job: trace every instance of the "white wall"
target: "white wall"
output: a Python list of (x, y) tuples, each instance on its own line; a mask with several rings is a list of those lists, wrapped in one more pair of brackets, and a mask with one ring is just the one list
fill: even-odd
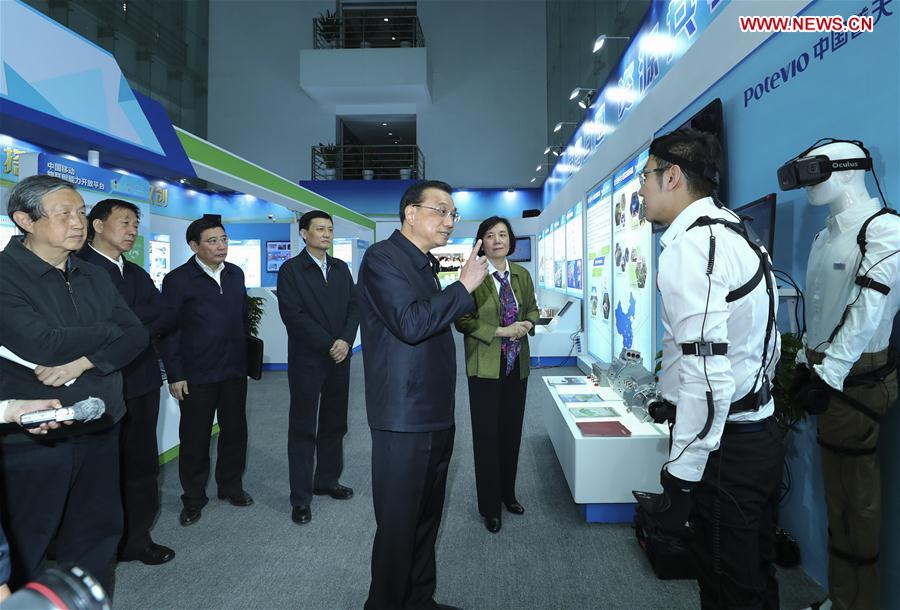
[[(419, 110), (417, 121), (418, 143), (425, 156), (427, 175), (461, 187), (494, 187), (527, 186), (546, 143), (546, 71), (545, 4), (543, 0), (433, 0), (419, 3), (419, 15), (425, 37), (431, 74), (431, 104)], [(335, 109), (318, 106), (299, 86), (299, 50), (312, 48), (312, 20), (317, 14), (334, 7), (334, 2), (273, 0), (212, 0), (210, 4), (208, 140), (290, 179), (310, 179), (310, 147), (321, 142), (335, 142)]]

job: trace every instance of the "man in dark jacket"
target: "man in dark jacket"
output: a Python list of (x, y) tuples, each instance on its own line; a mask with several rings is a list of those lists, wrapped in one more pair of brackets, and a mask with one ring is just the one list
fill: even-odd
[(183, 490), (180, 523), (186, 527), (201, 519), (201, 509), (207, 504), (206, 488), (210, 467), (210, 435), (214, 418), (217, 413), (220, 430), (215, 478), (218, 486), (218, 496), (236, 506), (250, 506), (254, 499), (243, 489), (242, 480), (246, 460), (247, 430), (246, 416), (247, 368), (246, 356), (249, 321), (243, 271), (237, 266), (227, 262), (228, 239), (219, 216), (207, 215), (189, 224), (185, 238), (196, 255), (164, 277), (162, 294), (164, 309), (177, 320), (177, 329), (160, 345), (171, 395), (181, 402), (179, 474)]
[(22, 399), (56, 399), (68, 406), (91, 396), (104, 400), (106, 412), (100, 421), (61, 427), (44, 435), (31, 435), (14, 425), (0, 426), (0, 514), (12, 548), (12, 588), (33, 578), (55, 533), (57, 561), (76, 563), (91, 572), (108, 591), (112, 592), (116, 549), (122, 533), (122, 513), (119, 486), (119, 421), (125, 413), (121, 369), (147, 348), (147, 332), (119, 295), (106, 271), (70, 255), (82, 247), (86, 235), (85, 202), (70, 183), (48, 176), (33, 176), (20, 181), (9, 194), (8, 214), (25, 235), (12, 238), (0, 256), (0, 343), (15, 355), (38, 366), (32, 368), (0, 359), (0, 396)]
[(368, 248), (359, 271), (362, 337), (368, 419), (372, 436), (373, 500), (377, 526), (372, 555), (372, 577), (366, 609), (441, 608), (433, 599), (436, 579), (434, 546), (441, 518), (455, 429), (454, 410), (456, 359), (451, 327), (453, 320), (475, 308), (471, 293), (480, 285), (487, 273), (485, 258), (478, 256), (480, 240), (460, 272), (460, 280), (442, 290), (437, 276), (438, 262), (428, 251), (446, 244), (459, 217), (451, 196), (452, 188), (444, 182), (424, 181), (413, 185), (404, 193), (400, 206), (401, 230)]
[[(152, 542), (150, 531), (160, 507), (158, 480), (159, 470), (157, 427), (162, 382), (156, 349), (150, 344), (140, 356), (123, 369), (126, 409), (121, 434), (121, 482), (124, 513), (124, 535), (120, 544), (119, 559), (125, 561), (136, 560), (148, 565), (163, 564), (174, 558), (174, 550)], [(136, 205), (119, 199), (107, 199), (95, 204), (88, 217), (88, 243), (78, 255), (85, 260), (107, 270), (113, 283), (128, 305), (152, 336), (157, 337), (165, 330), (161, 315), (161, 297), (148, 273), (141, 267), (125, 259), (122, 254), (132, 249), (139, 228), (140, 210)]]
[(288, 438), (288, 458), (293, 522), (304, 524), (311, 520), (311, 495), (327, 495), (342, 500), (351, 498), (354, 490), (338, 483), (343, 466), (342, 438), (346, 435), (351, 350), (355, 340), (359, 319), (352, 277), (346, 262), (327, 255), (333, 239), (333, 220), (326, 212), (315, 210), (305, 213), (299, 220), (299, 231), (307, 246), (300, 254), (284, 263), (279, 271), (277, 292), (280, 314), (288, 332), (288, 371), (291, 399)]

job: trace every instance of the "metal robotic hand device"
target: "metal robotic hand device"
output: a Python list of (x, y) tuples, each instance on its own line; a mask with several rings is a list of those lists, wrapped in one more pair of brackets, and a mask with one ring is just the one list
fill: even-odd
[(593, 363), (593, 373), (602, 386), (608, 386), (621, 396), (628, 410), (640, 420), (661, 423), (669, 419), (674, 420), (674, 405), (663, 398), (657, 389), (655, 376), (643, 366), (640, 351), (623, 348), (619, 356), (611, 364)]

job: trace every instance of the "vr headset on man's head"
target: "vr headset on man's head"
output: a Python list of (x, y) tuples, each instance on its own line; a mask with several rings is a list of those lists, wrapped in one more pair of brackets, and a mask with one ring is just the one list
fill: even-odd
[[(780, 189), (786, 191), (812, 186), (823, 182), (830, 178), (833, 172), (861, 170), (867, 171), (872, 169), (872, 160), (870, 154), (861, 141), (855, 140), (843, 140), (831, 138), (823, 138), (780, 167), (777, 172)], [(825, 155), (806, 156), (811, 150), (827, 144), (840, 142), (854, 144), (863, 150), (867, 157), (861, 158), (832, 160)]]

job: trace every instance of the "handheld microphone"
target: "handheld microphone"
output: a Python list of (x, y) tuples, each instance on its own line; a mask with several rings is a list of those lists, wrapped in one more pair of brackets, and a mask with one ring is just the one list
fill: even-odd
[(61, 422), (74, 420), (86, 422), (98, 419), (105, 413), (105, 403), (101, 398), (89, 397), (70, 406), (57, 409), (47, 409), (23, 414), (20, 419), (21, 426), (27, 428), (33, 428), (52, 421)]

